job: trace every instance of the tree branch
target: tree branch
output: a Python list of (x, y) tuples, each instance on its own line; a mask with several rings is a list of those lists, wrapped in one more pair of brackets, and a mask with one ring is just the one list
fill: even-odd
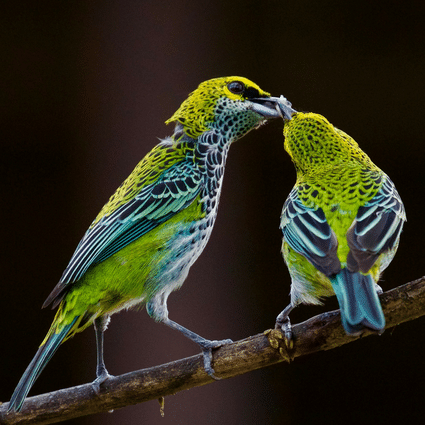
[[(0, 407), (0, 424), (48, 424), (63, 421), (81, 416), (108, 411), (173, 394), (186, 389), (215, 382), (204, 372), (202, 355), (197, 355), (170, 363), (117, 376), (102, 384), (100, 394), (95, 395), (90, 383), (28, 398), (20, 413), (7, 413), (8, 403), (3, 403)], [(293, 358), (310, 354), (319, 351), (329, 350), (354, 341), (360, 337), (346, 336), (340, 322), (340, 314), (338, 310), (318, 315), (302, 323), (293, 326), (294, 346), (290, 353), (286, 350), (281, 331), (271, 330), (222, 347), (214, 352), (214, 368), (218, 377), (225, 379), (284, 361), (288, 362)], [(387, 323), (387, 328), (393, 327), (401, 323), (413, 320), (425, 314), (425, 277), (383, 293), (380, 297)], [(370, 336), (373, 332), (367, 331), (361, 337)]]

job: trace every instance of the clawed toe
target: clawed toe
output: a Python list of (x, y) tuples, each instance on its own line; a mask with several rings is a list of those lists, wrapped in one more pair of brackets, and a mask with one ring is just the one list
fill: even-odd
[(220, 380), (222, 378), (216, 377), (214, 369), (212, 366), (212, 350), (220, 347), (224, 345), (233, 343), (232, 339), (226, 339), (224, 340), (205, 340), (201, 346), (203, 355), (204, 365), (204, 369), (209, 376), (216, 380)]
[(105, 370), (105, 372), (99, 375), (91, 384), (94, 391), (97, 395), (100, 393), (100, 387), (103, 383), (109, 379), (114, 377), (115, 376), (111, 375)]
[(275, 325), (275, 329), (278, 329), (282, 331), (284, 335), (285, 344), (287, 348), (287, 349), (291, 350), (292, 349), (294, 345), (292, 329), (292, 326), (289, 318), (286, 318), (283, 322), (277, 321)]
[(277, 317), (276, 320), (275, 329), (279, 329), (283, 332), (287, 349), (291, 350), (294, 346), (292, 329), (291, 323), (289, 317), (290, 312), (293, 310), (294, 306), (291, 302)]
[(205, 349), (210, 350), (218, 348), (224, 345), (230, 344), (234, 342), (230, 339), (226, 339), (224, 340), (207, 340), (201, 344), (202, 348)]
[(213, 378), (218, 380), (219, 378), (215, 376), (214, 370), (212, 366), (212, 350), (220, 347), (224, 345), (230, 344), (233, 342), (231, 339), (217, 340), (212, 341), (204, 338), (197, 334), (184, 327), (173, 321), (168, 318), (161, 318), (162, 322), (169, 327), (179, 331), (183, 333), (186, 337), (190, 339), (195, 343), (201, 348), (203, 354), (203, 358), (204, 368), (207, 374)]
[(212, 348), (206, 348), (202, 350), (203, 357), (204, 367), (205, 372), (211, 377), (216, 380), (217, 380), (221, 379), (215, 376), (215, 372), (212, 366)]

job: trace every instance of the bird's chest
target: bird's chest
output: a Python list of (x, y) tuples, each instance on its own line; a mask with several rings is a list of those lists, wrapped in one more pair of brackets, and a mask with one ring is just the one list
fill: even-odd
[(178, 244), (181, 243), (185, 246), (188, 253), (188, 257), (195, 258), (203, 251), (209, 239), (216, 219), (218, 207), (222, 186), (226, 155), (228, 153), (214, 147), (210, 147), (206, 152), (199, 168), (202, 175), (202, 187), (199, 198), (199, 203), (202, 214), (197, 219), (192, 221), (188, 227), (181, 235), (177, 235), (175, 242)]
[(189, 207), (196, 212), (187, 216), (184, 222), (179, 223), (179, 227), (167, 245), (169, 249), (167, 251), (172, 253), (173, 259), (174, 269), (178, 269), (190, 267), (206, 246), (212, 231), (215, 222), (222, 185), (224, 170), (227, 154), (227, 148), (213, 143), (208, 138), (209, 143), (199, 144), (194, 159), (196, 172), (201, 181), (201, 187), (199, 195), (195, 202)]
[(201, 193), (201, 200), (203, 209), (205, 216), (205, 222), (202, 226), (212, 227), (216, 216), (219, 201), (221, 193), (223, 179), (228, 150), (228, 145), (223, 145), (219, 143), (208, 145), (203, 151), (199, 158), (199, 168), (203, 181)]
[(192, 206), (196, 211), (196, 216), (192, 215), (192, 219), (180, 224), (174, 235), (169, 242), (168, 246), (173, 254), (174, 269), (184, 269), (191, 266), (203, 251), (211, 235), (216, 218), (221, 190), (222, 185), (223, 169), (218, 163), (213, 165), (205, 170), (202, 188), (198, 198), (195, 202), (197, 206)]

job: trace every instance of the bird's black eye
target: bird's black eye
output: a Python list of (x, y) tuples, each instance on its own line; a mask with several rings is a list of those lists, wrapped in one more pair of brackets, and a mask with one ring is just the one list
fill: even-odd
[(231, 93), (236, 94), (241, 94), (243, 93), (245, 89), (245, 85), (242, 82), (238, 81), (233, 81), (227, 85), (227, 87)]

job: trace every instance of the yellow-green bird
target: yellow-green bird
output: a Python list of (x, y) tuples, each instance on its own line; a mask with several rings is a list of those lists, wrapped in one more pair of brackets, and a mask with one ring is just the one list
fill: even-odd
[(291, 302), (277, 317), (276, 326), (286, 333), (287, 338), (291, 337), (289, 314), (297, 304), (321, 304), (321, 298), (336, 294), (340, 306), (342, 323), (347, 334), (358, 334), (365, 328), (381, 333), (385, 327), (385, 319), (378, 295), (382, 291), (377, 283), (382, 272), (392, 260), (398, 247), (400, 236), (406, 217), (402, 201), (393, 183), (387, 175), (373, 163), (350, 136), (335, 127), (322, 115), (311, 113), (295, 113), (284, 125), (285, 148), (294, 163), (297, 175), (296, 183), (284, 204), (281, 216), (281, 227), (283, 234), (282, 252), (291, 276)]
[(79, 244), (59, 282), (42, 306), (52, 305), (58, 309), (52, 325), (34, 358), (23, 375), (11, 398), (9, 410), (20, 410), (24, 400), (34, 382), (61, 343), (94, 323), (97, 345), (97, 377), (93, 384), (95, 391), (109, 376), (103, 360), (103, 333), (111, 315), (123, 309), (146, 305), (148, 314), (154, 319), (180, 331), (200, 346), (204, 354), (204, 369), (213, 377), (214, 371), (211, 365), (212, 349), (228, 343), (232, 340), (211, 341), (201, 337), (168, 318), (167, 299), (171, 292), (179, 288), (187, 277), (190, 268), (206, 246), (216, 218), (226, 160), (230, 144), (269, 119), (282, 116), (277, 107), (280, 100), (272, 97), (253, 82), (243, 77), (226, 77), (205, 81), (188, 97), (167, 123), (175, 122), (174, 133), (152, 149), (117, 190), (93, 222)]

